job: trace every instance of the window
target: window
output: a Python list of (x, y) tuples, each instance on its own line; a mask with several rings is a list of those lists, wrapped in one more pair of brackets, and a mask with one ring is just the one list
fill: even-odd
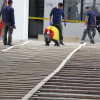
[(0, 19), (1, 21), (1, 17), (2, 9), (4, 8), (2, 8), (4, 4), (4, 0), (0, 0)]
[(29, 16), (40, 17), (44, 17), (44, 0), (30, 0), (29, 7)]
[(64, 0), (64, 9), (66, 17), (68, 20), (81, 20), (81, 0)]
[(83, 20), (84, 20), (86, 15), (85, 8), (86, 6), (90, 6), (91, 8), (95, 13), (97, 16), (100, 12), (100, 0), (84, 0), (83, 5)]
[(80, 20), (78, 21), (83, 20), (84, 21), (86, 15), (85, 8), (86, 6), (90, 6), (93, 11), (94, 11), (96, 15), (100, 13), (100, 0), (64, 0), (64, 11), (67, 19), (70, 20)]

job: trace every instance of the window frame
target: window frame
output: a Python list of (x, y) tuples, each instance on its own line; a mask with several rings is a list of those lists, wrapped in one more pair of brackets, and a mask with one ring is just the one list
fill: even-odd
[[(81, 13), (80, 11), (81, 15), (80, 13), (81, 17), (80, 15), (80, 21), (83, 21), (83, 0), (81, 0)], [(63, 4), (65, 4), (65, 0), (63, 0)], [(65, 8), (64, 6), (63, 8)]]

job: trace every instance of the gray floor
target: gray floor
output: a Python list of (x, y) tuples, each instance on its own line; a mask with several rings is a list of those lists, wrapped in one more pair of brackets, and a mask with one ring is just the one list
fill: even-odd
[[(8, 46), (3, 45), (3, 43), (0, 39), (0, 50), (6, 49), (10, 47)], [(18, 45), (24, 43), (26, 41), (13, 41), (13, 45)]]
[(100, 100), (100, 44), (95, 44), (97, 45), (87, 45), (83, 47), (71, 57), (71, 58), (60, 71), (44, 84), (29, 100)]
[[(14, 48), (3, 53), (0, 53), (0, 100), (19, 100), (28, 92), (33, 88), (43, 79), (58, 67), (61, 63), (69, 54), (72, 51), (76, 48), (77, 48), (79, 44), (67, 44), (64, 46), (58, 47), (54, 47), (52, 43), (50, 47), (45, 47), (43, 42), (33, 41), (32, 40), (29, 44), (22, 46), (21, 45)], [(4, 47), (0, 41), (0, 50), (7, 48), (8, 47)], [(14, 42), (15, 46), (17, 43), (17, 45), (23, 43), (23, 41), (17, 41), (19, 42)]]

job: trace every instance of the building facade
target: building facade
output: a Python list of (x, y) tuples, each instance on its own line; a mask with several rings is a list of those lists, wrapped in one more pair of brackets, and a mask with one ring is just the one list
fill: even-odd
[[(67, 20), (73, 20), (84, 21), (85, 17), (85, 6), (91, 6), (91, 9), (97, 14), (99, 14), (100, 12), (100, 0), (14, 0), (14, 4), (13, 6), (15, 10), (15, 17), (16, 25), (17, 29), (15, 31), (14, 29), (13, 39), (16, 40), (26, 40), (30, 38), (38, 38), (39, 33), (40, 34), (43, 34), (44, 30), (45, 27), (49, 26), (49, 20), (43, 20), (29, 19), (29, 17), (36, 17), (45, 18), (49, 18), (49, 15), (52, 8), (57, 6), (59, 2), (63, 2), (64, 4), (64, 10)], [(83, 23), (67, 23), (67, 25), (68, 26), (64, 27), (64, 23), (62, 23), (63, 27), (63, 32), (64, 36), (72, 36), (81, 37), (81, 36), (83, 32), (82, 27), (83, 27)], [(97, 40), (98, 36), (98, 34), (96, 38)]]

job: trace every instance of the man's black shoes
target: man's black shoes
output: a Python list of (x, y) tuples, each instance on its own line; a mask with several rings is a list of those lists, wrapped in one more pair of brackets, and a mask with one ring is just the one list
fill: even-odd
[(8, 43), (4, 43), (5, 47), (7, 44)]
[(9, 45), (7, 46), (14, 46), (12, 44), (4, 43), (5, 46)]
[(45, 46), (49, 46), (49, 44), (45, 44)]
[(8, 44), (8, 46), (14, 46), (12, 44)]
[(59, 45), (61, 44), (58, 43), (54, 44), (54, 46), (61, 46)]
[(66, 45), (62, 42), (60, 42), (61, 45)]
[(8, 44), (8, 46), (14, 46), (12, 44)]

